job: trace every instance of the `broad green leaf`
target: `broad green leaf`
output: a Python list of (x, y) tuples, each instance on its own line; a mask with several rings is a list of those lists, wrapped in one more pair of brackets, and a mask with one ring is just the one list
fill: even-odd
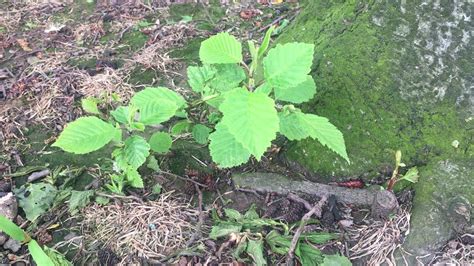
[(82, 108), (85, 112), (93, 114), (100, 114), (100, 112), (97, 106), (97, 99), (91, 97), (89, 98), (85, 98), (81, 100), (81, 102)]
[(66, 126), (56, 141), (52, 146), (59, 147), (65, 151), (77, 154), (85, 154), (99, 149), (104, 146), (112, 140), (118, 129), (96, 117), (82, 117), (66, 125)]
[(270, 43), (270, 38), (271, 40), (272, 33), (275, 28), (275, 27), (273, 24), (266, 32), (266, 33), (261, 45), (258, 50), (258, 58), (261, 58), (264, 54), (268, 48)]
[(314, 48), (314, 44), (296, 43), (289, 43), (285, 44), (279, 44), (268, 52), (267, 56), (263, 59), (264, 71), (264, 75), (267, 82), (275, 88), (291, 88), (303, 82), (307, 79), (307, 74), (310, 72), (313, 58)]
[(140, 122), (132, 122), (130, 125), (130, 129), (132, 130), (143, 131), (145, 130), (145, 124)]
[(234, 89), (239, 86), (242, 81), (246, 78), (246, 74), (242, 68), (236, 64), (219, 64), (214, 66), (217, 71), (216, 77), (212, 79), (209, 84), (211, 88), (219, 92), (228, 91)]
[(244, 89), (236, 89), (228, 94), (226, 98), (219, 108), (223, 115), (223, 120), (219, 123), (227, 128), (229, 133), (234, 136), (235, 140), (239, 143), (259, 160), (263, 154), (271, 144), (271, 141), (275, 139), (279, 126), (279, 121), (274, 101), (266, 95), (261, 93), (252, 93)]
[(211, 156), (213, 161), (217, 163), (219, 167), (223, 168), (237, 166), (242, 164), (248, 161), (250, 157), (250, 152), (246, 149), (241, 144), (236, 141), (234, 137), (228, 130), (225, 126), (220, 123), (216, 127), (216, 129), (209, 137), (210, 141), (209, 147)]
[(73, 266), (73, 264), (66, 259), (64, 255), (52, 248), (48, 248), (47, 246), (44, 246), (44, 251), (46, 255), (50, 258), (55, 266)]
[(263, 255), (263, 242), (261, 239), (257, 240), (248, 239), (247, 248), (246, 250), (247, 252), (253, 260), (255, 264), (255, 265), (259, 266), (263, 265), (267, 265), (267, 263)]
[(168, 152), (170, 149), (172, 145), (172, 140), (171, 136), (167, 133), (163, 132), (155, 132), (150, 138), (149, 143), (151, 148), (154, 152), (161, 153), (163, 154)]
[(209, 236), (212, 239), (216, 240), (216, 239), (221, 237), (225, 237), (231, 234), (232, 233), (238, 233), (241, 231), (242, 227), (240, 224), (232, 222), (220, 222), (219, 224), (215, 225), (213, 225)]
[(224, 212), (227, 218), (237, 221), (240, 221), (242, 219), (242, 215), (236, 210), (228, 208), (224, 208)]
[(46, 266), (55, 266), (55, 265), (48, 255), (47, 255), (35, 240), (31, 240), (28, 244), (28, 249), (33, 259), (37, 265)]
[(256, 205), (254, 204), (253, 203), (244, 215), (243, 218), (246, 219), (258, 219), (261, 217), (258, 214), (256, 210)]
[(411, 182), (411, 183), (415, 183), (418, 182), (419, 177), (419, 173), (417, 167), (411, 167), (404, 176), (399, 179), (404, 180)]
[(323, 259), (323, 255), (321, 251), (310, 245), (303, 243), (300, 242), (297, 246), (295, 250), (295, 255), (297, 256), (301, 263), (301, 265), (319, 265), (322, 263)]
[(206, 86), (209, 80), (210, 81), (215, 76), (216, 72), (217, 72), (215, 68), (208, 65), (201, 66), (203, 67), (190, 66), (187, 68), (188, 82), (194, 92), (201, 92), (206, 90)]
[(119, 106), (114, 110), (110, 112), (110, 113), (116, 121), (122, 124), (128, 124), (129, 122), (129, 118), (131, 121), (131, 117), (130, 108), (127, 106)]
[(310, 232), (312, 233), (307, 233), (301, 234), (301, 239), (304, 239), (315, 244), (324, 244), (331, 240), (337, 239), (339, 237), (335, 234), (320, 232)]
[(325, 266), (351, 266), (352, 264), (348, 258), (347, 257), (336, 254), (334, 255), (324, 255), (324, 259), (322, 264), (320, 265)]
[(0, 216), (0, 232), (4, 232), (5, 233), (12, 238), (18, 241), (22, 242), (26, 242), (26, 241), (29, 237), (21, 228), (7, 218), (1, 215)]
[(287, 237), (282, 236), (277, 230), (272, 230), (267, 234), (265, 238), (266, 242), (270, 247), (270, 248), (274, 253), (282, 255), (287, 254), (289, 250), (291, 243), (291, 239)]
[(73, 190), (71, 193), (71, 198), (70, 196), (68, 207), (69, 205), (69, 212), (73, 215), (77, 213), (80, 209), (84, 207), (89, 203), (90, 203), (91, 198), (94, 194), (94, 190), (78, 191)]
[(103, 206), (107, 205), (110, 201), (110, 199), (106, 197), (98, 196), (96, 197), (95, 198), (95, 202), (100, 205)]
[(237, 246), (232, 253), (232, 254), (237, 260), (241, 260), (241, 255), (246, 251), (247, 247), (247, 239), (245, 238), (241, 238), (241, 239)]
[(164, 100), (170, 101), (174, 103), (179, 108), (184, 108), (186, 105), (186, 101), (182, 96), (175, 92), (167, 88), (163, 87), (148, 87), (143, 90), (135, 94), (131, 99), (131, 103), (140, 108), (150, 102), (155, 102), (159, 104)]
[(140, 117), (139, 121), (147, 125), (154, 125), (162, 123), (167, 121), (177, 113), (178, 107), (174, 102), (167, 100), (161, 100), (159, 101), (151, 101), (144, 104), (139, 107), (139, 111)]
[(274, 92), (275, 90), (275, 99), (288, 102), (295, 103), (302, 103), (307, 101), (313, 98), (316, 92), (316, 87), (315, 83), (313, 79), (310, 75), (308, 75), (305, 81), (299, 84), (294, 87), (289, 88), (283, 87), (275, 87)]
[(133, 168), (129, 168), (126, 172), (127, 181), (129, 185), (135, 188), (143, 188), (144, 186), (143, 181), (140, 174), (139, 174), (138, 170)]
[(152, 194), (158, 195), (161, 194), (162, 189), (162, 185), (158, 183), (156, 184), (152, 187)]
[(133, 135), (125, 140), (123, 150), (123, 154), (128, 164), (136, 169), (145, 163), (146, 159), (149, 155), (150, 146), (147, 142), (143, 137), (137, 135)]
[(183, 120), (176, 122), (172, 127), (170, 131), (171, 135), (175, 135), (173, 136), (184, 134), (189, 132), (191, 128), (192, 124), (189, 120)]
[(212, 130), (206, 126), (205, 126), (201, 124), (196, 124), (198, 125), (194, 125), (192, 132), (193, 137), (196, 141), (197, 143), (202, 144), (207, 144), (208, 142), (209, 135)]
[(17, 198), (19, 202), (19, 206), (22, 208), (26, 215), (26, 217), (29, 221), (33, 222), (41, 215), (49, 210), (53, 203), (58, 192), (56, 188), (50, 184), (46, 183), (33, 183), (14, 190), (14, 193)]
[(313, 114), (307, 114), (298, 111), (290, 113), (282, 112), (279, 113), (280, 123), (280, 132), (291, 140), (299, 140), (310, 137), (318, 141), (341, 156), (348, 162), (350, 163), (346, 150), (343, 134), (332, 124), (331, 124), (327, 118), (318, 116)]
[(152, 170), (156, 172), (160, 171), (159, 163), (158, 162), (156, 158), (152, 155), (153, 156), (149, 156), (148, 159), (147, 167)]
[(199, 55), (200, 59), (203, 64), (221, 64), (240, 63), (242, 60), (242, 48), (240, 42), (233, 36), (226, 32), (224, 32), (213, 36), (202, 42), (200, 48)]
[(272, 90), (272, 86), (267, 83), (265, 83), (261, 85), (255, 89), (255, 92), (262, 93), (266, 95), (269, 95), (270, 94)]

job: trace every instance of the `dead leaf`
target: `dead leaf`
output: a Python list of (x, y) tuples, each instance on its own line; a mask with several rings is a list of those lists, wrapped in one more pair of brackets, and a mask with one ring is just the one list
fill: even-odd
[(16, 40), (19, 45), (23, 51), (27, 52), (31, 52), (32, 50), (29, 46), (28, 42), (24, 39), (18, 39)]
[(271, 3), (274, 4), (279, 4), (283, 3), (283, 0), (272, 0)]

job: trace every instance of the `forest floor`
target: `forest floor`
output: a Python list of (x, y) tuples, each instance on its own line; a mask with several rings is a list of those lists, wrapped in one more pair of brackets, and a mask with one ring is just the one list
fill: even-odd
[[(267, 0), (245, 5), (160, 4), (152, 5), (102, 5), (91, 3), (62, 4), (58, 2), (21, 4), (0, 1), (0, 148), (0, 197), (13, 191), (20, 207), (14, 221), (41, 243), (59, 251), (75, 264), (92, 263), (106, 265), (121, 263), (151, 264), (161, 262), (183, 265), (225, 262), (240, 264), (259, 260), (248, 244), (257, 242), (271, 265), (286, 261), (286, 252), (277, 252), (261, 242), (263, 233), (267, 238), (274, 229), (279, 234), (289, 230), (289, 237), (296, 232), (302, 218), (309, 211), (306, 205), (320, 204), (319, 220), (310, 220), (303, 232), (314, 232), (320, 237), (329, 235), (327, 241), (311, 242), (313, 249), (324, 254), (340, 254), (353, 260), (360, 259), (376, 264), (391, 258), (409, 228), (410, 192), (402, 193), (404, 208), (388, 222), (374, 222), (370, 216), (370, 210), (337, 202), (332, 197), (323, 202), (321, 197), (281, 195), (237, 188), (232, 185), (232, 173), (273, 172), (304, 180), (306, 174), (289, 167), (279, 155), (287, 142), (279, 140), (260, 162), (254, 161), (231, 171), (217, 169), (212, 163), (204, 146), (189, 142), (190, 133), (185, 130), (175, 135), (171, 153), (159, 159), (160, 171), (142, 169), (146, 185), (144, 189), (126, 189), (124, 196), (111, 194), (103, 187), (109, 180), (107, 161), (109, 150), (95, 152), (87, 156), (68, 155), (50, 146), (65, 124), (83, 115), (80, 100), (86, 97), (96, 97), (104, 100), (100, 107), (104, 109), (114, 105), (112, 97), (126, 103), (133, 93), (149, 86), (164, 86), (179, 92), (186, 98), (192, 98), (186, 80), (186, 66), (198, 64), (198, 47), (202, 40), (218, 32), (227, 31), (245, 41), (251, 39), (260, 41), (270, 25), (277, 25), (276, 37), (298, 15), (298, 3), (267, 4)], [(4, 244), (0, 256), (1, 263), (23, 265), (30, 262), (26, 247), (11, 247)], [(209, 236), (212, 227), (226, 223), (231, 226), (247, 222), (241, 233), (225, 235), (216, 240)], [(250, 222), (229, 209), (253, 216)], [(39, 172), (45, 173), (33, 181), (31, 175)], [(387, 173), (386, 178), (373, 183), (383, 184), (391, 173)], [(310, 253), (316, 257), (323, 255)]]

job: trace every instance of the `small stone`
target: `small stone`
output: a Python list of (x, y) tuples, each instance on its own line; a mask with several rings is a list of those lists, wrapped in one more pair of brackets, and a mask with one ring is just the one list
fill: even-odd
[(4, 243), (3, 247), (4, 249), (8, 249), (15, 253), (18, 252), (21, 247), (22, 243), (12, 238), (9, 239)]
[(13, 193), (10, 192), (0, 198), (0, 215), (1, 215), (11, 220), (15, 220), (13, 219), (17, 216), (18, 206), (17, 201), (13, 194)]

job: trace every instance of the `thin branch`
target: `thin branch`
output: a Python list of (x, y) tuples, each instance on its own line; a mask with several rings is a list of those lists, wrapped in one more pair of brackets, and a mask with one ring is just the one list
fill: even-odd
[(313, 206), (309, 212), (308, 212), (303, 216), (299, 226), (293, 237), (288, 253), (287, 260), (287, 265), (294, 265), (294, 252), (301, 234), (304, 228), (308, 221), (314, 213), (319, 218), (321, 215), (322, 209), (322, 205), (326, 203), (327, 197), (323, 196), (318, 203), (317, 203)]
[(198, 211), (199, 209), (198, 223), (195, 229), (195, 231), (189, 240), (187, 241), (186, 246), (189, 247), (199, 238), (202, 236), (202, 231), (201, 229), (204, 223), (204, 219), (203, 200), (203, 196), (202, 192), (197, 184), (194, 184), (195, 188), (198, 193)]

